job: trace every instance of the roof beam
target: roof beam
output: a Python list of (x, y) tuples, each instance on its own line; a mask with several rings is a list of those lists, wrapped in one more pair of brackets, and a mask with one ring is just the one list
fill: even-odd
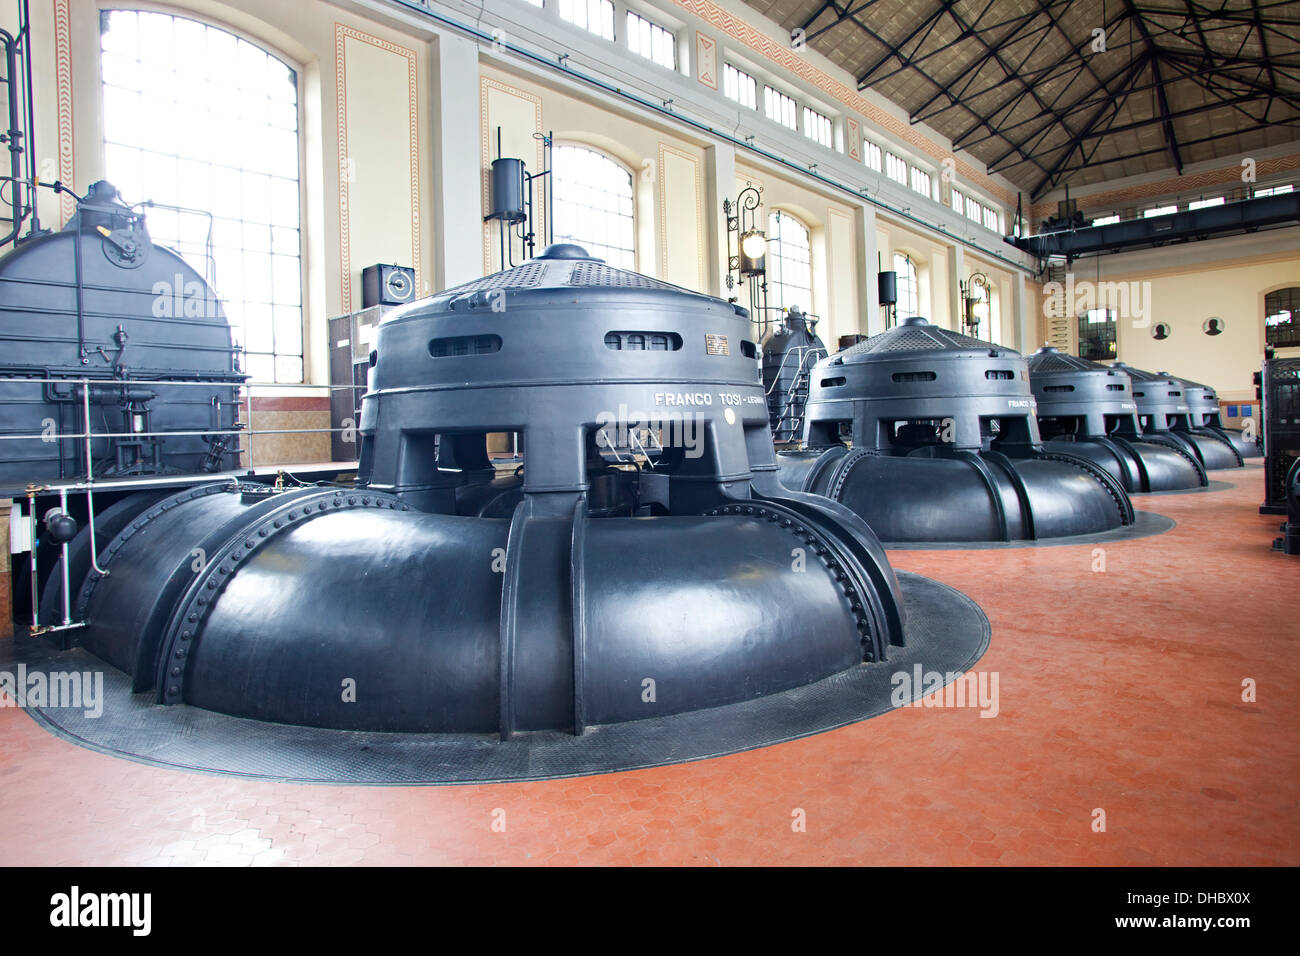
[(1161, 115), (1161, 125), (1165, 135), (1166, 142), (1178, 176), (1182, 175), (1183, 163), (1171, 116), (1167, 92), (1160, 68), (1160, 52), (1150, 36), (1145, 19), (1132, 0), (1124, 0), (1124, 4), (1130, 14), (1131, 21), (1135, 24), (1143, 39), (1156, 85), (1157, 104)]
[[(1058, 174), (1063, 177), (1073, 172), (1079, 172), (1089, 168), (1103, 168), (1107, 165), (1164, 153), (1167, 147), (1161, 146), (1113, 158), (1096, 165), (1086, 163), (1062, 167)], [(1239, 136), (1261, 131), (1276, 130), (1279, 126), (1293, 128), (1298, 124), (1292, 123), (1264, 123), (1234, 131)], [(1222, 133), (1190, 140), (1184, 140), (1182, 144), (1186, 148), (1220, 139)]]
[[(928, 52), (921, 54), (915, 52), (908, 61), (882, 75), (874, 77), (871, 85), (878, 85), (909, 69), (917, 69), (926, 62), (949, 51), (949, 46), (945, 45), (936, 47)], [(1032, 10), (983, 29), (990, 32), (1015, 24), (1017, 28), (999, 39), (999, 44), (1009, 44), (1017, 41), (1024, 26), (1038, 17), (1038, 11)], [(949, 85), (956, 83), (972, 69), (980, 67), (992, 56), (988, 54), (969, 65), (960, 73), (949, 81)], [(1037, 29), (1048, 29), (1046, 25)], [(1063, 0), (1053, 0), (1053, 2), (1063, 2)]]
[[(1034, 188), (1031, 192), (1031, 201), (1035, 200), (1058, 181), (1071, 156), (1081, 145), (1086, 134), (1094, 129), (1109, 111), (1117, 111), (1123, 101), (1113, 101), (1101, 106), (1077, 133), (1073, 134), (1059, 159)], [(1148, 64), (1148, 57), (1144, 56), (1130, 64), (1120, 88), (1125, 88)]]
[(911, 32), (896, 45), (886, 42), (887, 52), (876, 60), (858, 79), (858, 89), (861, 90), (870, 85), (873, 74), (891, 59), (897, 57), (904, 66), (910, 65), (911, 57), (903, 55), (902, 49), (924, 30), (926, 34), (912, 52), (913, 56), (917, 53), (934, 26), (944, 13), (951, 9), (957, 0), (941, 0), (940, 5), (914, 27)]

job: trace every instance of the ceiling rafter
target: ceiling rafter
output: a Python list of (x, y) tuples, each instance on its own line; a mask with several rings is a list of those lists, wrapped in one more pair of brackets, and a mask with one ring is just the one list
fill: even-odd
[(1095, 182), (1114, 176), (1168, 168), (1180, 174), (1188, 165), (1295, 140), (1300, 120), (1300, 0), (747, 0), (792, 30), (802, 28), (812, 48), (855, 74), (860, 83), (905, 109), (912, 124), (924, 123), (993, 172), (1005, 175), (1034, 199), (1064, 184)]

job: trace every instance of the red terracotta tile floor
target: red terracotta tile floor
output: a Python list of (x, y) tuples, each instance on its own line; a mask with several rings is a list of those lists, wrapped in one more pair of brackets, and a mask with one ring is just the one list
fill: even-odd
[[(673, 767), (544, 783), (406, 788), (308, 786), (248, 781), (158, 769), (94, 753), (53, 737), (15, 708), (0, 708), (0, 861), (12, 864), (701, 864), (1300, 864), (1300, 815), (1297, 811), (1300, 560), (1269, 552), (1279, 519), (1257, 515), (1263, 477), (1256, 468), (1216, 474), (1237, 488), (1210, 493), (1137, 499), (1138, 506), (1174, 517), (1178, 528), (1158, 537), (1107, 545), (1102, 573), (1089, 546), (993, 551), (893, 552), (895, 565), (952, 584), (979, 602), (993, 623), (992, 644), (977, 669), (999, 673), (999, 714), (989, 720), (974, 709), (903, 709), (833, 732), (754, 752)], [(1242, 702), (1244, 678), (1257, 680), (1257, 703)], [(1092, 828), (1096, 809), (1105, 811), (1105, 832)], [(791, 826), (801, 809), (806, 829)]]

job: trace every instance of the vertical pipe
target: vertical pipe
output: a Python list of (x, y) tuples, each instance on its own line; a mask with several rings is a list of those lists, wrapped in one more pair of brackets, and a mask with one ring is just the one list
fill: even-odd
[(82, 378), (83, 394), (84, 441), (85, 453), (86, 475), (87, 482), (93, 482), (93, 466), (90, 409), (89, 382), (87, 378)]
[(95, 510), (93, 498), (93, 486), (87, 485), (86, 492), (88, 515), (89, 542), (91, 563), (92, 570), (100, 576), (106, 576), (110, 573), (98, 565), (97, 558), (97, 544), (95, 522)]
[[(62, 626), (66, 627), (71, 624), (70, 609), (70, 593), (69, 546), (68, 542), (64, 541), (61, 546), (62, 570)], [(60, 489), (60, 508), (63, 514), (67, 515), (67, 491), (65, 487)]]
[(33, 632), (39, 630), (39, 598), (38, 575), (37, 538), (38, 530), (35, 511), (36, 492), (32, 490), (28, 492), (30, 562), (30, 585), (32, 610), (31, 615), (31, 628)]
[(252, 390), (251, 385), (246, 386), (247, 390), (247, 412), (249, 441), (248, 446), (249, 461), (248, 468), (249, 472), (254, 471), (254, 448), (252, 402)]
[[(95, 525), (95, 511), (93, 497), (93, 486), (94, 482), (91, 431), (89, 392), (89, 379), (83, 379), (83, 404), (87, 469), (86, 488), (91, 566), (94, 571), (102, 576), (106, 576), (108, 572), (100, 568), (97, 562), (97, 547)], [(65, 601), (69, 598), (65, 586)], [(67, 570), (67, 563), (65, 558), (65, 574)]]

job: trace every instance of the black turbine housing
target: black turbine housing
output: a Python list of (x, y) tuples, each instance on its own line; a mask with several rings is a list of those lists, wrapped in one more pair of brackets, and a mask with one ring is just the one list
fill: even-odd
[[(111, 183), (94, 183), (63, 230), (26, 239), (0, 261), (0, 379), (33, 379), (29, 382), (0, 382), (0, 434), (37, 436), (0, 440), (0, 485), (12, 486), (86, 477), (85, 441), (74, 437), (43, 441), (51, 423), (60, 436), (83, 433), (86, 390), (80, 380), (88, 380), (92, 431), (120, 436), (93, 438), (91, 453), (95, 477), (220, 472), (238, 465), (238, 443), (230, 434), (238, 420), (240, 373), (230, 324), (213, 289), (182, 257), (150, 240), (143, 215), (123, 204)], [(164, 437), (146, 437), (145, 432), (172, 432)]]
[(1252, 440), (1246, 439), (1240, 429), (1226, 429), (1222, 424), (1221, 410), (1217, 393), (1212, 387), (1183, 378), (1182, 381), (1188, 401), (1190, 423), (1193, 428), (1207, 431), (1229, 442), (1243, 459), (1250, 458), (1263, 458), (1263, 453), (1258, 436)]
[[(827, 499), (791, 492), (780, 486), (748, 314), (737, 306), (606, 265), (573, 245), (557, 245), (524, 264), (395, 310), (380, 325), (361, 422), (362, 457), (357, 488), (272, 491), (211, 483), (150, 504), (112, 540), (100, 560), (110, 574), (87, 579), (78, 599), (86, 648), (133, 675), (135, 690), (241, 717), (352, 730), (498, 733), (561, 731), (709, 708), (799, 687), (886, 657), (888, 646), (903, 643), (904, 614), (897, 581), (875, 536), (860, 518)], [(524, 465), (500, 478), (485, 448), (495, 431), (521, 435)], [(657, 706), (646, 705), (647, 679), (657, 686)], [(634, 463), (630, 448), (653, 449)]]
[[(1228, 435), (1219, 430), (1194, 424), (1187, 384), (1167, 372), (1148, 372), (1117, 361), (1111, 367), (1126, 372), (1130, 377), (1144, 440), (1178, 446), (1194, 455), (1207, 471), (1239, 467), (1245, 462)], [(1204, 415), (1205, 408), (1203, 399), (1196, 412)]]
[(1130, 494), (1194, 489), (1208, 485), (1208, 477), (1198, 457), (1178, 443), (1162, 444), (1142, 440), (1137, 404), (1132, 393), (1132, 382), (1125, 371), (1058, 351), (1052, 347), (1043, 347), (1027, 358), (1031, 387), (1037, 403), (1038, 426), (1046, 449), (1070, 453), (1086, 458), (1116, 477)]
[(762, 342), (762, 378), (768, 401), (769, 421), (774, 440), (779, 443), (797, 442), (802, 439), (804, 414), (811, 370), (818, 361), (829, 354), (825, 344), (815, 333), (815, 322), (810, 326), (806, 316), (798, 307), (791, 307), (780, 325)]
[(808, 452), (780, 456), (782, 481), (789, 487), (821, 494), (842, 503), (864, 518), (882, 539), (889, 542), (962, 542), (1035, 540), (1111, 531), (1132, 523), (1135, 516), (1124, 488), (1111, 474), (1080, 455), (1042, 447), (1024, 358), (1016, 351), (931, 325), (925, 318), (915, 317), (823, 361), (813, 370), (805, 433)]

